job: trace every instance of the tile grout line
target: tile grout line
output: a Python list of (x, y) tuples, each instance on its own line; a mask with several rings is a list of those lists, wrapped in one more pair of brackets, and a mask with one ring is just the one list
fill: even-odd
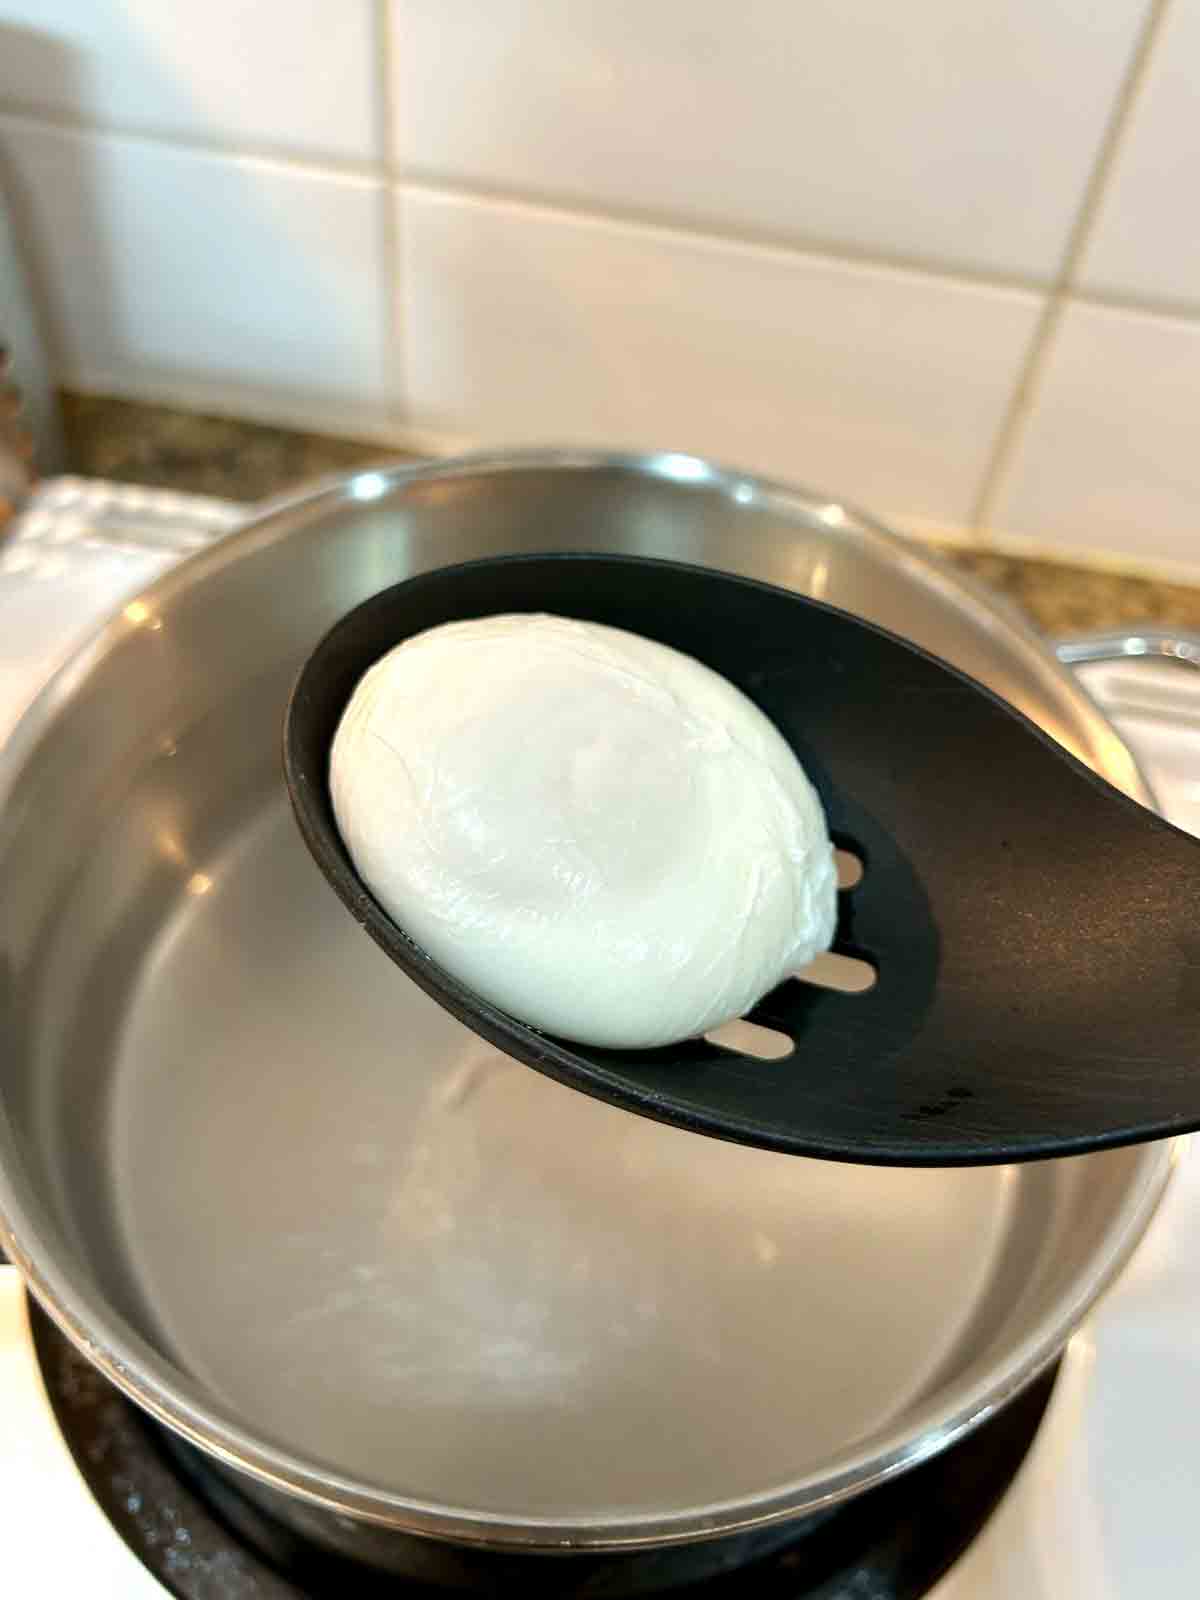
[[(385, 351), (382, 365), (385, 390), (383, 410), (392, 426), (401, 426), (405, 419), (404, 394), (404, 353), (406, 329), (403, 324), (400, 271), (399, 204), (392, 182), (384, 181), (379, 195), (381, 236), (380, 241), (383, 304), (382, 317)], [(376, 112), (376, 136), (379, 142), (378, 153), (385, 175), (391, 171), (397, 122), (393, 97), (393, 20), (389, 0), (374, 0), (373, 14), (377, 103)]]
[(389, 175), (384, 162), (337, 155), (327, 151), (304, 152), (292, 147), (252, 141), (246, 144), (199, 134), (182, 134), (159, 128), (142, 128), (119, 122), (110, 122), (59, 111), (28, 102), (0, 97), (0, 120), (8, 119), (38, 130), (87, 138), (117, 139), (171, 153), (256, 162), (294, 170), (309, 175), (379, 181), (386, 181)]
[(990, 541), (990, 525), (1001, 489), (1027, 429), (1063, 315), (1074, 292), (1076, 278), (1093, 235), (1112, 172), (1148, 72), (1154, 49), (1161, 35), (1170, 0), (1153, 0), (1119, 87), (1074, 220), (1067, 237), (1060, 266), (1047, 295), (976, 496), (969, 512), (968, 528), (976, 542), (985, 548)]
[(557, 221), (605, 225), (692, 241), (700, 245), (734, 248), (826, 262), (853, 269), (904, 274), (919, 278), (932, 278), (961, 287), (1039, 295), (1046, 293), (1046, 282), (1031, 275), (905, 255), (857, 245), (849, 241), (783, 233), (749, 223), (739, 230), (712, 217), (698, 218), (674, 211), (653, 211), (570, 195), (559, 195), (421, 169), (407, 169), (401, 165), (393, 167), (386, 176), (393, 186), (422, 195), (532, 212)]
[[(852, 268), (908, 274), (920, 278), (932, 278), (960, 287), (1044, 296), (1053, 294), (1058, 286), (1032, 276), (874, 250), (834, 239), (787, 235), (753, 227), (737, 232), (716, 222), (556, 196), (408, 169), (392, 160), (386, 145), (378, 161), (302, 152), (268, 143), (246, 145), (76, 116), (0, 97), (0, 120), (7, 118), (32, 128), (77, 135), (121, 139), (166, 152), (263, 163), (308, 176), (375, 182), (393, 193), (409, 189), (416, 193), (538, 211), (556, 219), (604, 224), (667, 234), (705, 244), (764, 251)], [(1073, 297), (1092, 304), (1184, 321), (1200, 321), (1200, 302), (1161, 301), (1132, 294), (1097, 290), (1073, 291)], [(382, 66), (386, 84), (375, 136), (386, 141), (385, 118), (394, 128), (394, 109), (390, 95), (390, 70)], [(375, 34), (390, 57), (392, 44), (389, 28)]]
[(1070, 297), (1075, 304), (1130, 313), (1144, 317), (1176, 322), (1200, 322), (1200, 300), (1168, 298), (1158, 299), (1135, 292), (1073, 287)]
[[(241, 144), (216, 138), (139, 127), (64, 112), (0, 96), (0, 116), (39, 130), (89, 137), (114, 138), (168, 152), (269, 164), (308, 175), (375, 181), (394, 189), (535, 210), (563, 220), (601, 223), (667, 233), (707, 243), (773, 251), (867, 269), (901, 272), (980, 288), (1042, 295), (1047, 285), (1036, 277), (874, 250), (844, 241), (774, 233), (768, 229), (749, 227), (739, 233), (713, 219), (698, 220), (676, 213), (624, 208), (442, 174), (412, 170), (395, 161), (386, 143), (376, 161), (308, 152), (268, 143)], [(376, 0), (376, 58), (382, 50), (389, 60), (380, 66), (385, 80), (375, 137), (386, 138), (385, 119), (394, 128), (394, 110), (390, 93), (391, 34), (386, 0)]]

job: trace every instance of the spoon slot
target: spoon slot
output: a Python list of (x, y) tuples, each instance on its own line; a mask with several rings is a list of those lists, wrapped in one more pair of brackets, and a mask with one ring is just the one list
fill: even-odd
[(722, 1025), (704, 1036), (707, 1042), (741, 1055), (763, 1060), (780, 1060), (793, 1054), (795, 1049), (794, 1041), (785, 1033), (750, 1022), (743, 1018)]
[(869, 992), (876, 984), (878, 977), (877, 969), (867, 960), (833, 951), (828, 951), (819, 955), (810, 963), (794, 975), (795, 980), (818, 987), (852, 995)]
[(844, 891), (857, 887), (864, 877), (864, 863), (860, 856), (845, 848), (836, 848), (834, 854), (838, 889)]

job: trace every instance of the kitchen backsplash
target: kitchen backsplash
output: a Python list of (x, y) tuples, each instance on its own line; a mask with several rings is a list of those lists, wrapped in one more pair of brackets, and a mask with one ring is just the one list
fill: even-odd
[(0, 171), (41, 292), (62, 383), (421, 448), (549, 442), (692, 451), (827, 489), (914, 530), (1200, 569), (1200, 0), (914, 0), (904, 7), (854, 0), (318, 0), (0, 0)]

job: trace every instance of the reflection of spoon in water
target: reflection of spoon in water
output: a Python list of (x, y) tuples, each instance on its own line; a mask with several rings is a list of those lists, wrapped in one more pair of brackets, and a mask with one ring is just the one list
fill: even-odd
[(462, 1108), (497, 1070), (509, 1066), (509, 1061), (489, 1051), (486, 1055), (473, 1056), (463, 1063), (443, 1081), (439, 1083), (437, 1091), (438, 1104), (442, 1109), (453, 1112)]
[[(342, 619), (306, 662), (288, 708), (283, 754), (295, 815), (312, 853), (344, 902), (387, 953), (443, 1006), (510, 1055), (580, 1090), (658, 1119), (752, 1145), (854, 1161), (914, 1164), (984, 1163), (1060, 1155), (1200, 1128), (1200, 937), (1195, 910), (1200, 883), (1200, 843), (1105, 784), (989, 690), (911, 645), (851, 616), (787, 591), (708, 570), (629, 557), (572, 555), (491, 559), (421, 575), (378, 595)], [(355, 872), (335, 826), (326, 783), (330, 745), (342, 710), (362, 672), (402, 639), (441, 622), (496, 613), (544, 611), (626, 628), (693, 655), (727, 677), (759, 704), (793, 746), (822, 796), (833, 837), (864, 862), (863, 881), (843, 895), (835, 951), (870, 962), (878, 977), (867, 992), (843, 993), (790, 979), (760, 1002), (748, 1019), (795, 1041), (785, 1060), (756, 1061), (700, 1039), (653, 1051), (608, 1051), (559, 1041), (538, 1033), (481, 999), (426, 956), (380, 908)]]

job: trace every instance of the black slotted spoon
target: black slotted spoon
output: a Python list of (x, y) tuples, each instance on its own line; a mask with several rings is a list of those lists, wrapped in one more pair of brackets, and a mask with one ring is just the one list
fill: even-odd
[[(813, 1156), (881, 1164), (978, 1164), (1066, 1155), (1200, 1128), (1200, 843), (1105, 783), (989, 690), (911, 644), (843, 612), (794, 593), (712, 570), (635, 557), (574, 554), (493, 558), (435, 571), (400, 583), (349, 612), (319, 644), (300, 672), (285, 718), (283, 763), (294, 812), (311, 853), (351, 913), (402, 969), (455, 1016), (510, 1055), (570, 1086), (644, 1115), (737, 1142)], [(790, 978), (758, 1003), (747, 1019), (790, 1036), (796, 1048), (785, 1060), (756, 1061), (700, 1039), (649, 1051), (599, 1049), (561, 1041), (528, 1027), (476, 995), (418, 948), (379, 905), (356, 873), (336, 827), (328, 790), (329, 749), (341, 714), (360, 676), (389, 648), (435, 624), (499, 613), (543, 611), (624, 628), (691, 654), (731, 680), (764, 710), (792, 746), (821, 795), (834, 840), (864, 862), (862, 881), (841, 896), (835, 950), (870, 961), (878, 977), (867, 993), (839, 993)]]

